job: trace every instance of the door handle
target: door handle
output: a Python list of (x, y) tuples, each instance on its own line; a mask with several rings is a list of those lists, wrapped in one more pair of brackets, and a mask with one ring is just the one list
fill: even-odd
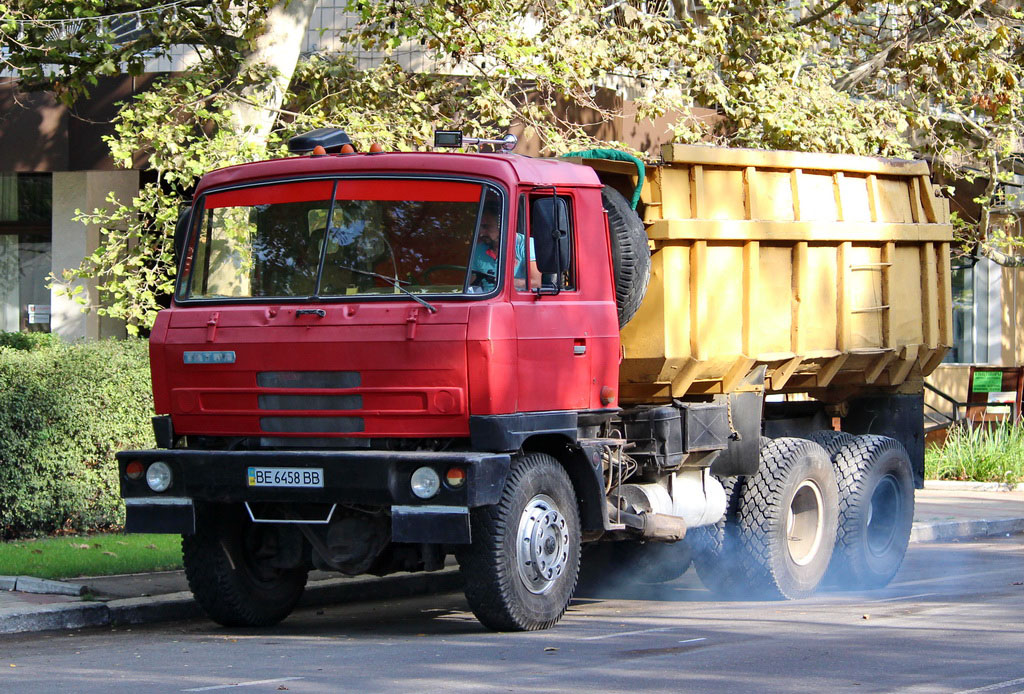
[(573, 352), (574, 356), (581, 356), (585, 355), (587, 350), (585, 338), (574, 338)]
[(304, 315), (315, 315), (322, 318), (326, 316), (326, 310), (317, 308), (319, 309), (300, 309), (296, 310), (296, 317)]

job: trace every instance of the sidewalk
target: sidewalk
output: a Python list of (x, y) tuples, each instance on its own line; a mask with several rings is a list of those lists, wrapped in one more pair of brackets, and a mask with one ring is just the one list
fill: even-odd
[[(49, 587), (75, 594), (69, 595), (15, 591), (13, 578), (0, 576), (0, 634), (32, 632), (93, 626), (151, 623), (186, 619), (201, 616), (201, 610), (189, 592), (183, 571), (74, 579)], [(1012, 534), (1024, 532), (1024, 491), (990, 491), (960, 484), (929, 483), (926, 489), (917, 491), (911, 542), (941, 541)], [(312, 572), (301, 605), (308, 606), (397, 597), (455, 590), (461, 587), (460, 575), (453, 565), (439, 572), (395, 575), (382, 578), (368, 576), (340, 578), (334, 573)], [(78, 597), (76, 585), (88, 589), (85, 598)], [(30, 579), (25, 585), (34, 590), (48, 587), (27, 585), (36, 579)]]

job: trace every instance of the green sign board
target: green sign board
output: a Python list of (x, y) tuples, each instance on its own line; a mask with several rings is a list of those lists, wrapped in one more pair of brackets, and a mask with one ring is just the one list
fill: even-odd
[(976, 371), (973, 377), (972, 392), (982, 392), (989, 393), (1002, 391), (1002, 377), (1003, 375), (1001, 371)]

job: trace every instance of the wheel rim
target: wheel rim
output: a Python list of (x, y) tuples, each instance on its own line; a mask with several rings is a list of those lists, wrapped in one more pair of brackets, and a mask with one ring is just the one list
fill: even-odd
[(824, 522), (823, 502), (820, 488), (812, 480), (804, 480), (794, 494), (789, 506), (786, 525), (787, 547), (791, 560), (799, 566), (806, 565), (812, 561), (817, 553), (822, 541)]
[(540, 494), (533, 497), (526, 505), (521, 516), (517, 533), (516, 561), (519, 574), (528, 590), (535, 594), (543, 594), (550, 590), (562, 575), (568, 562), (569, 548), (569, 535), (566, 521), (553, 500), (546, 495)]
[(893, 543), (896, 535), (896, 527), (900, 514), (902, 503), (898, 481), (891, 475), (886, 475), (878, 483), (872, 493), (869, 505), (866, 526), (867, 547), (874, 556), (881, 556), (888, 550)]

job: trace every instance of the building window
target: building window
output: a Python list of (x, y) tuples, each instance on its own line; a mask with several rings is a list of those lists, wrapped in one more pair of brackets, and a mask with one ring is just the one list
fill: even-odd
[(943, 361), (954, 363), (972, 363), (974, 353), (974, 313), (973, 266), (968, 264), (963, 266), (953, 266), (951, 273), (952, 297), (953, 345)]
[(50, 291), (47, 287), (47, 278), (51, 270), (51, 228), (52, 182), (50, 174), (26, 174), (0, 173), (0, 332), (31, 331), (50, 332)]
[(1002, 346), (1001, 342), (1002, 326), (1002, 268), (986, 258), (963, 265), (953, 265), (951, 269), (953, 345), (943, 360), (948, 363), (977, 364), (1001, 364)]

